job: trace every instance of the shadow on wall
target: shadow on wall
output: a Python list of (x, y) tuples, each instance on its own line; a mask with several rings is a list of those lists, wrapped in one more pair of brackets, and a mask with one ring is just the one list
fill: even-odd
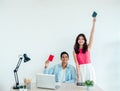
[(3, 87), (0, 83), (0, 91), (3, 91)]
[(108, 77), (105, 77), (106, 81), (105, 85), (106, 83), (106, 90), (109, 91), (119, 91), (119, 87), (120, 83), (119, 84), (120, 76), (120, 71), (117, 70), (120, 69), (120, 65), (119, 67), (120, 61), (119, 62), (120, 57), (119, 59), (120, 49), (120, 42), (116, 41), (118, 42), (112, 42), (107, 44), (105, 48), (106, 48), (106, 52), (108, 52), (104, 54), (108, 54), (106, 56), (106, 60), (104, 61), (106, 61), (105, 65), (106, 67), (106, 71), (104, 72), (107, 72), (106, 76)]

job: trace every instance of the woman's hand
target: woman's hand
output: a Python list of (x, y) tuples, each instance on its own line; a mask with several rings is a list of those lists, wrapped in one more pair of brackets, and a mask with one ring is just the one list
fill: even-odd
[(93, 22), (95, 23), (96, 22), (96, 18), (93, 18)]

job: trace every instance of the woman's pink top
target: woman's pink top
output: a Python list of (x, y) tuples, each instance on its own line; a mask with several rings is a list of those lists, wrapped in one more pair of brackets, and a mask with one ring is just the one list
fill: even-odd
[(82, 49), (79, 49), (80, 53), (79, 51), (79, 54), (76, 54), (76, 55), (78, 62), (79, 65), (84, 64), (92, 63), (91, 62), (90, 57), (90, 53), (87, 49), (86, 53), (82, 53)]

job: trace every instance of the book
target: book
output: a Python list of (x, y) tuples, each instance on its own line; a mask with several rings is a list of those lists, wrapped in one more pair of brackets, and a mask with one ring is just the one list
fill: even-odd
[(48, 60), (52, 62), (54, 57), (54, 55), (50, 54), (48, 58)]
[(98, 14), (94, 11), (92, 14), (92, 17), (96, 17), (97, 15)]

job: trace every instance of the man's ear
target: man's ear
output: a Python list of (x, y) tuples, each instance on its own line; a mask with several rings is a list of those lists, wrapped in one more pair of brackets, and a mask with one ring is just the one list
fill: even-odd
[(68, 59), (69, 61), (69, 56)]

